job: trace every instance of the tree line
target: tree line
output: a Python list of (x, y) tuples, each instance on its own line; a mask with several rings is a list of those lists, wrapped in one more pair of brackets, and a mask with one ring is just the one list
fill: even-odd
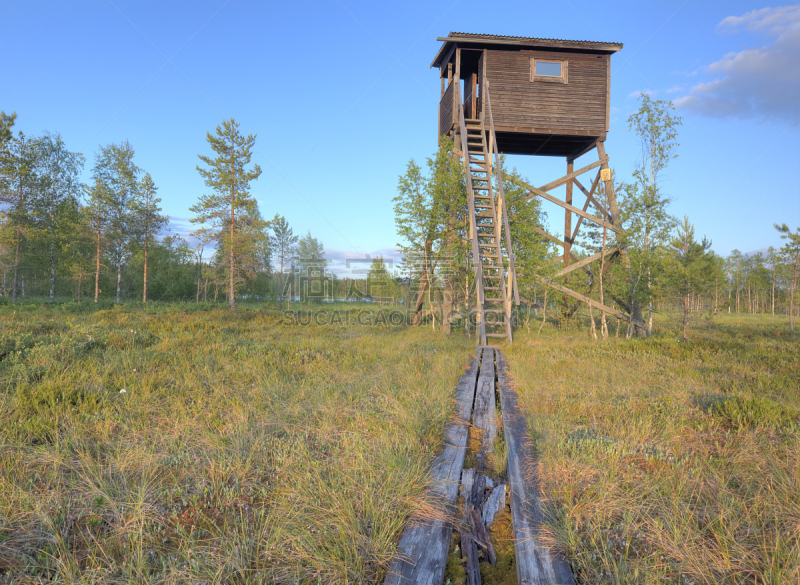
[[(288, 295), (298, 296), (304, 292), (291, 288), (290, 276), (317, 270), (328, 275), (323, 243), (309, 233), (300, 237), (279, 213), (269, 220), (263, 219), (249, 186), (261, 173), (259, 166), (251, 162), (256, 135), (243, 135), (234, 119), (227, 120), (206, 136), (212, 155), (199, 155), (197, 170), (208, 190), (191, 207), (194, 243), (181, 235), (170, 233), (168, 216), (163, 215), (159, 190), (151, 174), (136, 164), (134, 147), (127, 141), (101, 146), (95, 154), (87, 185), (80, 180), (87, 160), (83, 154), (71, 151), (59, 134), (47, 133), (31, 137), (13, 130), (17, 115), (0, 112), (0, 300), (14, 302), (21, 298), (76, 300), (166, 300), (225, 301), (233, 308), (238, 295), (279, 298)], [(343, 287), (358, 288), (351, 282), (334, 280), (337, 294), (344, 294)]]
[[(197, 169), (207, 189), (191, 207), (195, 245), (180, 235), (170, 233), (153, 177), (135, 163), (135, 151), (127, 141), (101, 146), (95, 154), (88, 184), (80, 182), (86, 157), (69, 149), (57, 133), (31, 137), (12, 131), (17, 115), (0, 112), (0, 300), (15, 303), (20, 297), (74, 300), (166, 300), (225, 301), (233, 309), (238, 295), (285, 300), (306, 299), (311, 291), (301, 288), (313, 280), (324, 281), (325, 291), (310, 296), (406, 299), (415, 324), (438, 319), (444, 332), (468, 314), (474, 298), (465, 177), (447, 138), (422, 167), (412, 160), (399, 180), (394, 210), (403, 262), (395, 274), (386, 273), (382, 258), (374, 261), (367, 280), (338, 279), (328, 271), (323, 244), (309, 232), (300, 238), (280, 214), (264, 220), (250, 189), (262, 170), (251, 161), (256, 135), (243, 135), (234, 119), (226, 120), (206, 136), (212, 154), (200, 154)], [(613, 236), (598, 228), (588, 229), (572, 249), (580, 260), (613, 244), (623, 251), (623, 260), (608, 268), (572, 272), (570, 286), (605, 304), (615, 304), (631, 317), (627, 334), (652, 332), (654, 313), (676, 313), (686, 329), (693, 316), (705, 312), (790, 314), (793, 330), (800, 245), (800, 235), (784, 224), (776, 225), (786, 245), (748, 256), (736, 250), (724, 259), (713, 252), (710, 241), (698, 238), (688, 217), (680, 220), (671, 214), (662, 175), (677, 154), (680, 122), (671, 103), (642, 96), (639, 110), (627, 120), (641, 144), (641, 156), (630, 179), (615, 181), (624, 234)], [(537, 231), (546, 227), (547, 217), (538, 198), (530, 198), (514, 179), (523, 179), (515, 169), (502, 170), (519, 285), (527, 307), (549, 308), (555, 301), (559, 318), (569, 320), (582, 306), (547, 290), (538, 278), (555, 272), (559, 251)], [(595, 198), (599, 204), (609, 204), (602, 187)], [(606, 334), (606, 315), (600, 315), (602, 334)]]

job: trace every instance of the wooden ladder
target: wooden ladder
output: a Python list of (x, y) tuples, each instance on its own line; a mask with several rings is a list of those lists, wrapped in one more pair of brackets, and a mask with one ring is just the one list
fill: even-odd
[[(478, 119), (465, 119), (463, 103), (458, 98), (461, 145), (461, 150), (467, 187), (470, 224), (470, 235), (478, 301), (476, 314), (481, 346), (487, 345), (487, 338), (503, 338), (512, 343), (511, 300), (511, 288), (517, 305), (519, 303), (508, 219), (497, 150), (490, 107), (488, 111), (491, 132), (487, 144), (487, 131), (483, 111)], [(496, 165), (493, 169), (492, 154), (496, 155)]]

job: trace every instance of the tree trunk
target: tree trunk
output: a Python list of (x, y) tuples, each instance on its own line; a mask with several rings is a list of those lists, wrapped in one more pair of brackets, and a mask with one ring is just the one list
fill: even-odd
[(231, 200), (231, 216), (230, 233), (229, 250), (230, 264), (229, 268), (230, 272), (229, 277), (229, 306), (232, 311), (235, 307), (234, 284), (234, 269), (235, 265), (234, 254), (234, 223), (235, 219), (234, 202), (235, 193), (232, 193)]
[(772, 288), (771, 309), (771, 313), (774, 317), (775, 309), (775, 266), (773, 263), (772, 282)]
[[(599, 292), (599, 297), (601, 305), (605, 306), (604, 287), (605, 255), (607, 232), (607, 230), (604, 226), (603, 233), (601, 255), (601, 262), (599, 278), (600, 289)], [(608, 338), (608, 330), (605, 310), (601, 310), (601, 336), (604, 340)], [(652, 326), (650, 328), (652, 331)]]
[(101, 245), (101, 233), (99, 228), (97, 231), (96, 258), (95, 285), (95, 289), (94, 302), (97, 303), (99, 296), (99, 277), (100, 267)]
[(120, 305), (121, 299), (121, 264), (117, 264), (117, 275), (116, 298), (116, 303)]
[(147, 278), (148, 256), (148, 237), (145, 233), (144, 250), (144, 262), (143, 285), (143, 303), (147, 301)]
[(17, 294), (19, 274), (19, 265), (21, 242), (21, 232), (18, 226), (17, 233), (15, 249), (15, 255), (14, 272), (12, 288), (12, 302), (16, 302), (17, 298)]
[(791, 288), (790, 299), (790, 334), (793, 334), (794, 326), (794, 302), (795, 292), (797, 284), (798, 268), (798, 263), (800, 263), (800, 255), (796, 255), (794, 263), (794, 272), (793, 283)]
[(416, 296), (413, 316), (412, 321), (412, 326), (419, 326), (421, 319), (421, 312), (424, 301), (424, 295), (428, 284), (427, 265), (427, 261), (424, 261), (417, 294)]
[(683, 299), (683, 334), (682, 341), (686, 342), (688, 338), (687, 335), (689, 316), (689, 296), (687, 292)]
[(55, 296), (55, 276), (56, 272), (55, 267), (54, 236), (52, 233), (50, 234), (49, 251), (50, 275), (50, 292), (49, 299), (51, 303), (54, 302)]

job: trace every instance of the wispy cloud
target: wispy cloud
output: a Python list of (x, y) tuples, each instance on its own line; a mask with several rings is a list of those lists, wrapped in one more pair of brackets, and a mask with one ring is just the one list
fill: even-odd
[(630, 93), (627, 97), (630, 98), (637, 98), (643, 95), (653, 96), (658, 92), (654, 90), (645, 89), (647, 90), (637, 90)]
[(688, 94), (675, 100), (675, 106), (707, 116), (767, 119), (795, 122), (800, 115), (800, 36), (800, 5), (755, 10), (740, 16), (729, 16), (720, 22), (717, 29), (722, 32), (736, 33), (746, 30), (763, 35), (771, 41), (757, 47), (730, 53), (707, 67), (706, 72), (715, 79), (695, 85)]

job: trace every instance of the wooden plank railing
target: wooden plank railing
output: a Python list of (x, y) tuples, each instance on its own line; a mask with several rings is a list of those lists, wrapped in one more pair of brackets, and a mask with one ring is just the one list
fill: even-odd
[(451, 81), (440, 101), (439, 108), (439, 136), (448, 134), (452, 128), (456, 120), (455, 113), (455, 101), (456, 97), (455, 88), (458, 84)]

